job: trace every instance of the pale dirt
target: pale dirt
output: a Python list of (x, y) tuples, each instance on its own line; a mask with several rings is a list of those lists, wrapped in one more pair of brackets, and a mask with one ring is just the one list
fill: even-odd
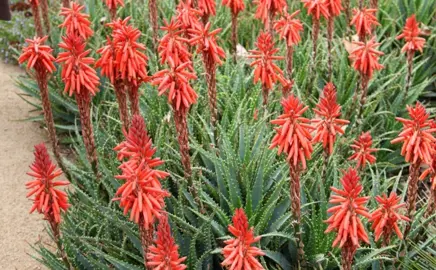
[(31, 122), (19, 121), (32, 115), (29, 111), (33, 108), (16, 94), (21, 92), (14, 84), (13, 79), (23, 72), (17, 66), (7, 65), (0, 61), (0, 162), (0, 229), (1, 233), (0, 240), (0, 269), (45, 269), (30, 255), (37, 256), (37, 254), (30, 245), (42, 241), (47, 242), (48, 238), (42, 216), (36, 213), (28, 214), (32, 204), (26, 197), (25, 183), (31, 179), (26, 173), (29, 169), (28, 167), (33, 160), (33, 145), (44, 142), (49, 145), (45, 130), (41, 129), (38, 124)]

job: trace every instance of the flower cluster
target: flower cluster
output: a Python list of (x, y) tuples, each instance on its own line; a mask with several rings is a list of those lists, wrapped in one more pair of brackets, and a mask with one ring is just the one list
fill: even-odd
[(224, 257), (224, 261), (220, 264), (231, 269), (245, 269), (262, 270), (264, 269), (256, 258), (256, 257), (265, 255), (259, 248), (252, 246), (255, 243), (260, 241), (261, 237), (259, 236), (255, 237), (254, 235), (253, 228), (249, 228), (248, 220), (243, 209), (236, 209), (233, 218), (232, 217), (233, 224), (228, 226), (229, 232), (235, 237), (223, 242), (227, 245), (222, 250)]
[(55, 59), (52, 54), (52, 50), (49, 46), (44, 44), (48, 37), (47, 36), (43, 37), (36, 37), (33, 39), (25, 39), (28, 45), (22, 49), (24, 50), (17, 61), (21, 64), (26, 61), (28, 62), (26, 68), (30, 69), (34, 68), (37, 72), (46, 72), (53, 73), (56, 69), (53, 63)]
[(113, 10), (117, 8), (117, 6), (122, 6), (123, 8), (124, 4), (124, 0), (105, 0), (105, 3), (109, 10)]
[(408, 18), (407, 19), (402, 34), (401, 34), (395, 38), (398, 39), (403, 39), (407, 42), (406, 43), (402, 49), (402, 52), (410, 51), (413, 52), (418, 50), (422, 53), (425, 42), (425, 39), (418, 36), (423, 34), (423, 33), (419, 27), (415, 14), (414, 14)]
[(262, 20), (263, 23), (266, 23), (269, 18), (270, 14), (273, 16), (279, 13), (282, 13), (287, 7), (287, 5), (286, 0), (257, 0), (257, 9), (255, 15), (256, 18)]
[(221, 58), (225, 58), (225, 53), (223, 49), (219, 47), (216, 41), (216, 35), (221, 32), (221, 28), (210, 31), (211, 25), (209, 21), (205, 26), (199, 23), (195, 28), (188, 30), (192, 38), (188, 41), (192, 45), (197, 45), (198, 52), (206, 53), (210, 59), (213, 59), (214, 63), (222, 64)]
[(177, 6), (176, 15), (176, 21), (181, 23), (181, 28), (185, 31), (186, 35), (187, 38), (188, 36), (188, 30), (196, 28), (197, 25), (200, 24), (199, 18), (202, 14), (203, 13), (199, 10), (192, 7), (192, 0), (183, 0), (185, 1), (180, 1), (179, 5)]
[(322, 97), (314, 110), (318, 118), (312, 119), (312, 123), (315, 123), (316, 134), (313, 140), (314, 143), (321, 142), (329, 155), (333, 154), (333, 147), (336, 140), (336, 134), (344, 134), (344, 126), (349, 124), (349, 120), (339, 119), (341, 115), (341, 106), (337, 102), (336, 94), (337, 95), (335, 87), (332, 83), (328, 83), (324, 88)]
[(302, 0), (301, 2), (303, 3), (305, 8), (307, 9), (307, 13), (313, 16), (318, 20), (319, 20), (321, 16), (325, 16), (323, 17), (328, 18), (330, 17), (329, 10), (329, 3), (325, 0)]
[(356, 168), (357, 166), (357, 169), (361, 168), (365, 168), (365, 167), (367, 163), (374, 164), (376, 160), (376, 157), (371, 153), (373, 153), (379, 150), (372, 148), (372, 138), (370, 132), (363, 132), (358, 138), (356, 141), (355, 139), (352, 145), (351, 143), (351, 147), (354, 151), (353, 155), (349, 157), (349, 160), (355, 160), (357, 163)]
[[(362, 10), (354, 9), (353, 12), (353, 16), (352, 20), (350, 24), (355, 26), (358, 36), (363, 37), (367, 35), (371, 35), (373, 27), (379, 25), (379, 24), (375, 15), (377, 11), (376, 9), (369, 9), (363, 8)], [(363, 41), (365, 40), (361, 40), (359, 41)]]
[(357, 46), (351, 53), (349, 57), (353, 63), (353, 68), (369, 78), (371, 78), (373, 74), (374, 70), (380, 70), (385, 67), (379, 63), (378, 60), (379, 56), (385, 55), (384, 53), (375, 49), (381, 44), (375, 42), (374, 36), (372, 39), (366, 42), (352, 42)]
[(238, 14), (240, 12), (245, 9), (245, 7), (244, 0), (223, 0), (222, 3), (223, 5), (228, 7), (230, 8), (232, 13), (234, 14)]
[(71, 8), (62, 7), (60, 15), (65, 16), (64, 22), (59, 26), (66, 29), (66, 35), (68, 36), (73, 35), (77, 35), (81, 37), (85, 40), (94, 34), (90, 27), (91, 23), (89, 20), (89, 15), (85, 14), (81, 12), (85, 7), (74, 2), (71, 3)]
[(279, 35), (281, 39), (285, 39), (287, 43), (287, 46), (293, 46), (301, 41), (300, 33), (303, 29), (303, 26), (300, 20), (295, 18), (300, 12), (300, 10), (298, 10), (293, 13), (289, 14), (285, 11), (282, 15), (280, 19), (275, 22), (274, 28)]
[(167, 63), (170, 66), (178, 66), (189, 61), (190, 63), (191, 55), (186, 45), (190, 41), (187, 39), (182, 37), (183, 30), (181, 28), (182, 23), (172, 18), (169, 23), (164, 20), (164, 26), (160, 28), (167, 33), (161, 38), (158, 48), (160, 59), (161, 64)]
[(69, 207), (67, 194), (65, 192), (58, 189), (56, 187), (68, 185), (69, 181), (59, 181), (55, 180), (58, 176), (62, 175), (62, 171), (56, 168), (56, 165), (51, 161), (46, 148), (44, 144), (35, 145), (34, 157), (36, 158), (30, 167), (31, 172), (26, 173), (30, 176), (34, 177), (34, 179), (26, 184), (26, 188), (32, 190), (25, 196), (28, 197), (34, 196), (33, 203), (30, 213), (34, 212), (36, 209), (39, 213), (43, 213), (50, 221), (53, 217), (55, 223), (60, 223), (61, 219), (61, 211), (65, 212)]
[(202, 15), (216, 15), (216, 5), (215, 0), (198, 0), (198, 6), (199, 10), (204, 14)]
[(329, 9), (329, 15), (332, 16), (339, 16), (341, 12), (343, 9), (341, 2), (341, 0), (328, 0), (326, 1)]

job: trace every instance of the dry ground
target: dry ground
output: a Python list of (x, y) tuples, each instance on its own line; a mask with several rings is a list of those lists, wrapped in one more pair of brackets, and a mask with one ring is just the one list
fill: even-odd
[(0, 62), (0, 153), (0, 167), (1, 171), (0, 180), (0, 225), (2, 233), (0, 239), (0, 269), (42, 269), (41, 265), (27, 254), (37, 255), (30, 245), (42, 240), (47, 241), (47, 236), (41, 216), (35, 213), (31, 215), (28, 214), (32, 202), (25, 198), (26, 193), (25, 184), (30, 178), (26, 173), (33, 158), (33, 145), (43, 142), (47, 142), (46, 132), (35, 123), (20, 121), (30, 115), (31, 106), (18, 97), (19, 90), (14, 85), (13, 80), (23, 71), (16, 67)]

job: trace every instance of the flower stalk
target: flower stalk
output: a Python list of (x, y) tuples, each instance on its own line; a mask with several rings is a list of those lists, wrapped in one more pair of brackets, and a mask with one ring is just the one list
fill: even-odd
[(149, 0), (148, 3), (149, 13), (149, 17), (152, 28), (152, 32), (153, 44), (154, 49), (157, 53), (158, 39), (158, 12), (156, 0)]
[(36, 34), (38, 37), (42, 37), (44, 36), (43, 31), (39, 9), (39, 4), (38, 0), (31, 0), (30, 2), (32, 11), (33, 19), (34, 17), (35, 30)]
[(48, 0), (41, 0), (41, 11), (44, 23), (45, 29), (48, 36), (50, 33), (50, 24), (49, 13), (48, 4)]

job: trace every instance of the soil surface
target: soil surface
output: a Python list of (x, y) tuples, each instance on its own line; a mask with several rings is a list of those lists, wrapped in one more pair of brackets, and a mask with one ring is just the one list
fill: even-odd
[(32, 107), (24, 101), (17, 95), (20, 91), (14, 84), (14, 79), (24, 71), (15, 66), (7, 65), (0, 61), (0, 124), (1, 128), (0, 137), (0, 166), (1, 170), (0, 179), (0, 224), (2, 234), (0, 238), (0, 269), (45, 269), (32, 256), (38, 256), (31, 246), (41, 241), (47, 242), (48, 238), (42, 216), (37, 213), (29, 214), (32, 203), (26, 197), (25, 183), (32, 178), (26, 175), (33, 160), (33, 146), (42, 142), (48, 143), (45, 130), (41, 129), (39, 125), (32, 122), (20, 121), (32, 115)]

